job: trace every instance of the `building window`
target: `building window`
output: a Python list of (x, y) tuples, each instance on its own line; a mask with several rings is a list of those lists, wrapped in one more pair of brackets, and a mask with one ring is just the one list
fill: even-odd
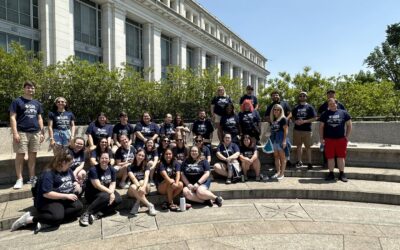
[(39, 41), (28, 38), (23, 37), (5, 33), (1, 32), (0, 33), (0, 48), (3, 48), (5, 51), (10, 52), (12, 48), (11, 49), (11, 44), (13, 41), (18, 43), (22, 45), (26, 50), (33, 50), (34, 52), (38, 52), (39, 50)]
[(226, 67), (225, 69), (226, 65), (226, 63), (222, 61), (221, 61), (220, 65), (221, 71), (221, 76), (227, 75), (225, 74), (228, 72), (225, 71)]
[(162, 69), (161, 73), (162, 75), (162, 79), (165, 79), (167, 76), (167, 68), (171, 63), (171, 55), (172, 39), (168, 37), (164, 36), (162, 36), (161, 39), (161, 63)]
[(206, 55), (206, 69), (209, 69), (212, 65), (211, 66), (212, 59), (210, 55)]
[(198, 20), (198, 16), (197, 15), (193, 15), (193, 23), (198, 26), (199, 24)]
[(188, 47), (186, 49), (186, 64), (187, 69), (193, 69), (194, 67), (194, 56), (193, 58), (194, 53), (192, 48)]
[(142, 47), (142, 25), (133, 21), (127, 19), (126, 24), (126, 48), (127, 64), (131, 66), (133, 68), (138, 71), (142, 71), (143, 70)]
[(0, 19), (1, 19), (18, 24), (32, 28), (38, 29), (39, 24), (38, 19), (38, 0), (0, 0)]
[(74, 0), (74, 28), (75, 50), (76, 51), (75, 55), (80, 58), (92, 62), (95, 58), (100, 62), (102, 57), (101, 42), (101, 9), (99, 5), (87, 0)]

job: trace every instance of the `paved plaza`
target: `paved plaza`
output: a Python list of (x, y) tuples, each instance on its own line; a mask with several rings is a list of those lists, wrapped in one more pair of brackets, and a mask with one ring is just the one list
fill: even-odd
[(197, 206), (185, 212), (160, 212), (154, 217), (149, 216), (144, 212), (132, 218), (126, 210), (115, 215), (95, 221), (93, 225), (85, 228), (79, 226), (77, 221), (62, 225), (58, 230), (45, 230), (35, 235), (31, 229), (25, 229), (14, 232), (0, 231), (0, 245), (2, 249), (184, 249), (364, 249), (400, 249), (400, 207), (392, 205), (333, 201), (256, 199), (247, 199), (243, 200), (227, 200), (221, 208)]

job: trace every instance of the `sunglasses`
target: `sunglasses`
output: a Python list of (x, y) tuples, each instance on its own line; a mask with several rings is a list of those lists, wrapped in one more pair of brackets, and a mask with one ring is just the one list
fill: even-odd
[(275, 109), (272, 111), (282, 111), (279, 109)]
[(183, 139), (178, 139), (175, 141), (183, 141)]
[(57, 101), (57, 103), (65, 103), (65, 101)]
[(163, 142), (171, 142), (168, 140), (163, 140)]
[(195, 140), (196, 143), (202, 142), (202, 140)]

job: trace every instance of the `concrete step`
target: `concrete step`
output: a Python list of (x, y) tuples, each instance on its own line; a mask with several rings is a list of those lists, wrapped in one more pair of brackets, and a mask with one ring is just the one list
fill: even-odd
[[(372, 168), (350, 167), (346, 167), (345, 171), (347, 176), (351, 180), (367, 180), (371, 181), (392, 182), (396, 182), (400, 183), (400, 170), (392, 169)], [(16, 190), (12, 189), (13, 183), (5, 184), (0, 185), (0, 202), (3, 202), (28, 198), (32, 197), (31, 196), (30, 184), (25, 184), (21, 190)], [(286, 170), (285, 175), (286, 177), (309, 178), (324, 178), (328, 171), (320, 166), (314, 166), (313, 170), (307, 170), (307, 168), (303, 167), (299, 169), (294, 168), (290, 168)], [(274, 174), (274, 167), (270, 165), (264, 165), (263, 168), (262, 173), (271, 176)], [(249, 172), (249, 178), (254, 174)], [(339, 171), (336, 168), (335, 171)]]
[[(225, 199), (259, 199), (263, 198), (278, 199), (304, 199), (327, 200), (336, 200), (385, 204), (400, 205), (400, 183), (362, 180), (351, 180), (347, 183), (339, 182), (327, 182), (319, 178), (310, 178), (286, 177), (281, 181), (277, 181), (257, 182), (249, 181), (245, 183), (239, 183), (226, 185), (222, 182), (213, 182), (211, 186), (211, 191), (217, 195), (221, 195)], [(12, 200), (0, 203), (0, 230), (8, 230), (13, 222), (26, 211), (33, 210), (31, 197), (26, 199)], [(119, 209), (126, 209), (131, 207), (133, 203), (132, 199), (127, 198), (126, 194), (126, 190), (119, 190), (124, 199)], [(154, 188), (148, 198), (152, 203), (159, 204), (166, 198), (157, 194)]]

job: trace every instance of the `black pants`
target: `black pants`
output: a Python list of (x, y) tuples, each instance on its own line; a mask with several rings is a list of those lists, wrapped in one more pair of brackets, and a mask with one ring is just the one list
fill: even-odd
[(100, 192), (92, 196), (90, 196), (86, 197), (87, 202), (90, 204), (87, 209), (88, 214), (96, 214), (97, 212), (101, 212), (104, 214), (108, 214), (114, 212), (116, 207), (122, 202), (122, 199), (118, 192), (114, 191), (115, 198), (114, 202), (110, 205), (109, 204), (110, 195), (106, 192)]
[(83, 208), (82, 202), (79, 200), (74, 201), (66, 200), (55, 200), (47, 202), (40, 208), (38, 208), (38, 215), (33, 218), (33, 222), (40, 222), (45, 224), (54, 225), (60, 225), (64, 221), (72, 220), (80, 216), (81, 212)]

